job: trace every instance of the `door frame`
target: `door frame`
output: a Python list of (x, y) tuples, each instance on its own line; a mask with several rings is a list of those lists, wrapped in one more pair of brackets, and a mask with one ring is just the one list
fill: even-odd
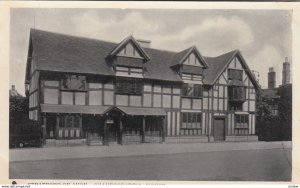
[(215, 141), (214, 129), (215, 131), (215, 120), (218, 119), (223, 119), (224, 121), (224, 125), (223, 140), (220, 140), (220, 142), (222, 142), (226, 140), (227, 130), (227, 116), (223, 115), (225, 116), (213, 116), (212, 127), (212, 133)]

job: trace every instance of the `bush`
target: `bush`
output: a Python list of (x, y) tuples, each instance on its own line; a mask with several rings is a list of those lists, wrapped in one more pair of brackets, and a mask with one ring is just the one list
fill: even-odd
[(256, 131), (258, 135), (260, 141), (291, 141), (292, 139), (292, 134), (291, 123), (286, 122), (282, 121), (261, 121), (257, 123), (257, 127)]

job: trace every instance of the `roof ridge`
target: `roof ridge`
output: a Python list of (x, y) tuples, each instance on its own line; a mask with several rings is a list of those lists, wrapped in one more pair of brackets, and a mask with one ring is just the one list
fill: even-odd
[(31, 28), (30, 31), (33, 32), (31, 31), (36, 32), (42, 32), (52, 34), (63, 36), (71, 37), (76, 38), (87, 40), (96, 41), (108, 43), (115, 44), (117, 45), (118, 44), (117, 42), (107, 41), (99, 39), (92, 38), (80, 36), (78, 36), (70, 34), (60, 33), (52, 31), (47, 31), (39, 29), (35, 29)]
[[(51, 31), (42, 30), (40, 29), (30, 28), (30, 32), (42, 32), (52, 34), (64, 36), (77, 38), (87, 40), (103, 42), (112, 44), (117, 45), (121, 43), (123, 41), (131, 36), (133, 35), (129, 35), (124, 38), (121, 42), (115, 42), (109, 41), (98, 39), (86, 37), (73, 35), (72, 34), (68, 34), (62, 33)], [(154, 50), (164, 52), (175, 53), (173, 54), (179, 53), (179, 52), (167, 50), (154, 48), (145, 47), (141, 47), (144, 49), (149, 50), (147, 49), (152, 50)]]
[(216, 58), (221, 57), (227, 55), (231, 53), (236, 53), (240, 51), (237, 49), (233, 50), (230, 51), (217, 56), (202, 56), (205, 58)]

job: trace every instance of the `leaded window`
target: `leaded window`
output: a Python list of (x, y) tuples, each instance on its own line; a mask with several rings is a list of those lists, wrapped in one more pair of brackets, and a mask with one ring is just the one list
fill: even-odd
[(229, 69), (228, 70), (228, 76), (229, 80), (237, 80), (242, 81), (243, 75), (243, 70)]
[(235, 117), (235, 125), (234, 134), (237, 135), (245, 135), (249, 134), (249, 115), (247, 114), (236, 114)]
[(200, 113), (193, 113), (185, 112), (183, 113), (182, 114), (182, 121), (180, 130), (180, 134), (183, 135), (201, 135), (202, 125), (202, 114)]
[(141, 80), (140, 79), (128, 78), (117, 78), (116, 81), (116, 87), (115, 92), (118, 94), (126, 94), (137, 95), (141, 95), (143, 90), (143, 84)]
[(245, 87), (239, 86), (232, 86), (228, 87), (228, 94), (229, 100), (234, 101), (245, 101), (246, 97), (246, 94)]

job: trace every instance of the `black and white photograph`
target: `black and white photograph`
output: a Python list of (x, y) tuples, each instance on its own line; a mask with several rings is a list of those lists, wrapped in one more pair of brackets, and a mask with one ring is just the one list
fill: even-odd
[(9, 153), (8, 175), (10, 180), (99, 180), (189, 181), (268, 182), (292, 182), (292, 92), (294, 63), (293, 58), (293, 9), (223, 9), (147, 8), (57, 8), (10, 8), (9, 33)]

